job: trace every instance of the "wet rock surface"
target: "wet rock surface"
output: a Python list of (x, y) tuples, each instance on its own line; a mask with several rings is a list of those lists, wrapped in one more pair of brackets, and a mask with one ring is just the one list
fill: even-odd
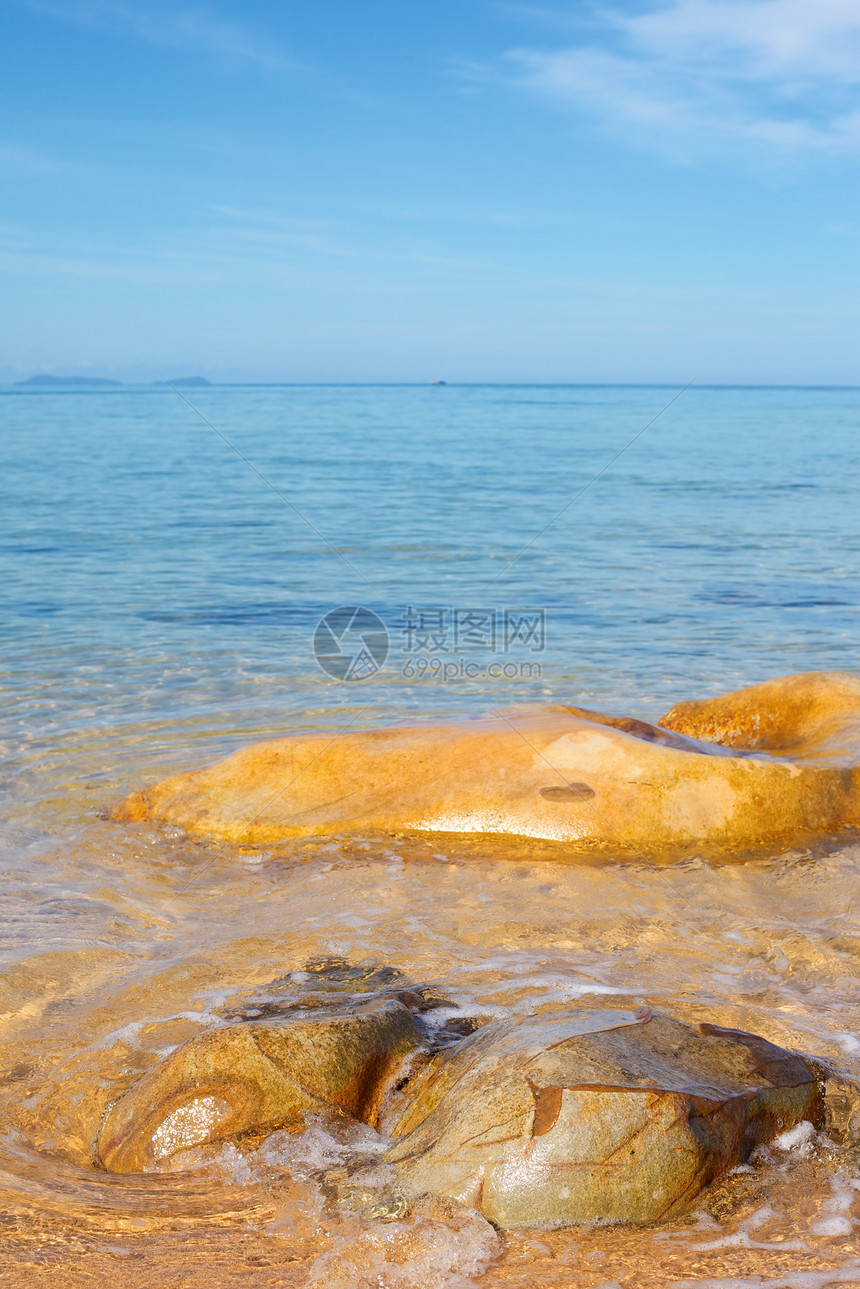
[(681, 1214), (713, 1179), (747, 1158), (754, 1148), (817, 1112), (820, 1094), (816, 1077), (805, 1061), (755, 1036), (707, 1025), (693, 1027), (666, 1016), (605, 1009), (572, 1008), (526, 1021), (493, 1023), (462, 1042), (446, 1062), (427, 1076), (394, 1131), (399, 1139), (386, 1155), (409, 1185), (460, 1200), (502, 1227), (561, 1225), (593, 1219), (646, 1223)]
[(409, 1008), (394, 998), (372, 1001), (345, 1014), (289, 1016), (273, 1021), (249, 1021), (217, 1027), (181, 1045), (115, 1103), (106, 1116), (98, 1141), (98, 1156), (106, 1167), (113, 1172), (145, 1172), (181, 1150), (203, 1143), (228, 1139), (250, 1132), (265, 1133), (320, 1107), (333, 1106), (367, 1123), (375, 1123), (382, 1094), (406, 1056), (418, 1048), (422, 1039)]
[[(646, 1224), (682, 1214), (709, 1183), (802, 1120), (825, 1121), (821, 1069), (756, 1036), (708, 1025), (692, 1025), (642, 1009), (578, 1005), (544, 1012), (530, 1019), (480, 1022), (466, 1016), (451, 1018), (438, 989), (406, 983), (393, 971), (355, 973), (347, 964), (328, 963), (309, 973), (304, 997), (291, 992), (278, 1015), (277, 985), (226, 1011), (233, 1020), (180, 1046), (126, 1092), (109, 1110), (98, 1138), (99, 1159), (112, 1172), (139, 1172), (196, 1166), (217, 1143), (265, 1138), (283, 1128), (293, 1133), (320, 1112), (379, 1128), (374, 1167), (327, 1173), (324, 1190), (332, 1200), (383, 1221), (400, 1220), (420, 1193), (474, 1208), (499, 1227), (562, 1226), (594, 1219)], [(842, 1105), (846, 1090), (835, 1084), (832, 1116)], [(328, 1009), (319, 1008), (320, 994), (329, 994)]]
[(716, 698), (676, 704), (657, 726), (564, 704), (496, 712), (483, 719), (444, 724), (291, 736), (246, 747), (208, 768), (175, 775), (125, 798), (110, 811), (117, 821), (156, 819), (193, 833), (253, 844), (332, 833), (355, 836), (428, 832), (517, 836), (565, 842), (589, 852), (605, 848), (666, 863), (689, 845), (705, 845), (724, 851), (754, 851), (779, 840), (831, 836), (860, 822), (860, 679), (846, 672), (809, 672), (767, 682)]

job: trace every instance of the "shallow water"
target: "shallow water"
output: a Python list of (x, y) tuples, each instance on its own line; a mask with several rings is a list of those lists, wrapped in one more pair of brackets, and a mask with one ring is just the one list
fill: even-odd
[[(464, 1015), (498, 1016), (601, 993), (757, 1032), (860, 1076), (860, 937), (856, 907), (860, 846), (848, 840), (727, 865), (694, 858), (668, 869), (581, 859), (556, 848), (487, 838), (305, 841), (266, 851), (194, 842), (169, 829), (104, 822), (99, 810), (127, 790), (269, 734), (480, 710), (518, 701), (571, 701), (655, 719), (678, 698), (711, 694), (771, 676), (820, 667), (856, 669), (858, 391), (689, 390), (509, 568), (506, 564), (675, 394), (659, 389), (274, 387), (195, 390), (190, 399), (324, 535), (317, 535), (170, 390), (0, 394), (5, 431), (0, 575), (8, 633), (4, 661), (0, 1101), (4, 1284), (82, 1286), (107, 1275), (119, 1286), (458, 1286), (785, 1286), (796, 1289), (860, 1283), (860, 1167), (855, 1153), (813, 1134), (777, 1145), (706, 1197), (689, 1221), (651, 1233), (602, 1228), (498, 1236), (481, 1218), (420, 1203), (398, 1221), (328, 1204), (313, 1164), (358, 1160), (368, 1141), (338, 1138), (342, 1125), (311, 1124), (304, 1137), (223, 1150), (191, 1172), (118, 1179), (95, 1169), (93, 1143), (104, 1107), (166, 1051), (257, 993), (288, 991), (311, 960), (328, 955), (437, 982)], [(385, 667), (363, 682), (339, 682), (321, 672), (310, 646), (317, 620), (334, 606), (361, 603), (379, 613), (392, 639)], [(453, 641), (453, 614), (481, 608), (545, 614), (545, 649)], [(447, 610), (440, 648), (408, 654), (401, 616), (409, 609)], [(414, 672), (419, 657), (458, 663), (456, 678)], [(492, 660), (532, 665), (512, 678), (487, 673)]]

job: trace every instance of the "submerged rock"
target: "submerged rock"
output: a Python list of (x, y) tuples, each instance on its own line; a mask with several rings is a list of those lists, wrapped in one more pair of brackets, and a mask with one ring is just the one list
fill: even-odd
[(815, 1076), (805, 1061), (755, 1036), (706, 1024), (696, 1027), (652, 1013), (572, 1008), (524, 1021), (499, 1021), (464, 1039), (446, 1062), (427, 1076), (393, 1131), (399, 1139), (385, 1156), (407, 1184), (472, 1206), (499, 1226), (563, 1225), (594, 1219), (646, 1224), (683, 1213), (710, 1181), (747, 1158), (751, 1151), (816, 1112), (820, 1093)]
[(124, 799), (112, 810), (115, 820), (160, 819), (194, 832), (255, 844), (317, 834), (433, 832), (503, 834), (548, 839), (665, 859), (693, 844), (736, 850), (829, 834), (860, 822), (860, 679), (842, 672), (796, 674), (715, 699), (677, 704), (657, 726), (564, 705), (493, 713), (488, 719), (381, 730), (296, 735), (248, 747), (205, 769), (176, 775)]
[(406, 1055), (419, 1047), (421, 1038), (410, 1010), (399, 1001), (389, 999), (354, 1008), (353, 1013), (226, 1025), (189, 1040), (156, 1066), (115, 1103), (104, 1119), (96, 1150), (105, 1167), (112, 1172), (147, 1172), (175, 1153), (203, 1143), (225, 1140), (249, 1132), (269, 1132), (311, 1110), (331, 1105), (373, 1125), (384, 1093)]
[(809, 1064), (816, 1074), (822, 1089), (822, 1104), (818, 1125), (832, 1142), (856, 1146), (860, 1143), (860, 1083), (842, 1071), (835, 1070), (821, 1063), (810, 1060)]

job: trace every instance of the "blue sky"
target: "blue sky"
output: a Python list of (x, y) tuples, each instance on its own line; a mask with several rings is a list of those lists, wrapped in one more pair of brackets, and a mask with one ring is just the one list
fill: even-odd
[(251, 0), (243, 4), (136, 0), (6, 0), (0, 83), (0, 266), (3, 296), (0, 381), (45, 371), (143, 379), (198, 372), (216, 380), (416, 380), (860, 383), (860, 200), (860, 0), (650, 0), (536, 4), (459, 0)]

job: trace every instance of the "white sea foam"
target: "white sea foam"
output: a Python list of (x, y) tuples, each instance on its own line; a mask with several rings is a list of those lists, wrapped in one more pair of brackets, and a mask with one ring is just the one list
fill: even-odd
[(765, 1276), (710, 1278), (691, 1280), (675, 1280), (668, 1282), (667, 1289), (829, 1289), (833, 1286), (844, 1285), (856, 1289), (860, 1282), (860, 1259), (851, 1259), (838, 1267), (823, 1271), (795, 1271), (773, 1277)]
[(739, 1230), (708, 1242), (693, 1244), (688, 1247), (698, 1252), (714, 1251), (722, 1249), (739, 1248), (802, 1252), (809, 1252), (809, 1247), (804, 1240), (787, 1240), (772, 1242), (753, 1240), (748, 1232), (744, 1230)]
[(484, 1273), (501, 1253), (501, 1240), (491, 1224), (475, 1212), (464, 1209), (441, 1220), (433, 1217), (419, 1205), (407, 1221), (366, 1224), (358, 1231), (352, 1230), (334, 1240), (330, 1249), (315, 1261), (307, 1282), (308, 1289), (362, 1289), (385, 1285), (385, 1289), (462, 1289), (474, 1283), (473, 1278)]
[(282, 1131), (275, 1132), (264, 1141), (255, 1157), (263, 1164), (288, 1168), (295, 1177), (306, 1177), (366, 1156), (373, 1157), (383, 1152), (390, 1144), (390, 1140), (382, 1136), (373, 1129), (357, 1121), (344, 1121), (338, 1124), (339, 1131), (336, 1137), (331, 1130), (332, 1126), (321, 1115), (318, 1122), (309, 1117), (309, 1125), (300, 1135)]
[(816, 1136), (816, 1131), (812, 1123), (806, 1120), (802, 1120), (792, 1128), (774, 1139), (772, 1145), (782, 1151), (798, 1151), (802, 1154), (807, 1154), (811, 1149)]
[[(322, 1251), (311, 1267), (306, 1289), (465, 1289), (501, 1255), (502, 1243), (494, 1227), (477, 1212), (427, 1196), (404, 1197), (396, 1171), (378, 1158), (391, 1142), (363, 1123), (321, 1115), (310, 1118), (303, 1133), (275, 1132), (254, 1152), (243, 1152), (232, 1145), (224, 1145), (210, 1163), (239, 1184), (265, 1182), (270, 1169), (286, 1173), (301, 1186), (302, 1199), (292, 1198), (282, 1214), (267, 1231), (271, 1235), (293, 1238), (296, 1217), (312, 1217), (314, 1226), (324, 1235)], [(333, 1171), (348, 1175), (348, 1187), (364, 1197), (360, 1212), (347, 1207), (326, 1208), (324, 1178)], [(402, 1203), (402, 1217), (397, 1203), (391, 1204), (392, 1194)]]
[[(118, 1043), (126, 1043), (131, 1046), (137, 1045), (142, 1030), (173, 1023), (178, 1020), (184, 1020), (210, 1028), (223, 1025), (225, 1020), (210, 1010), (200, 1011), (182, 1010), (170, 1015), (133, 1021), (104, 1035), (98, 1042), (83, 1050), (107, 1049)], [(156, 1055), (168, 1054), (176, 1048), (175, 1040), (163, 1048), (152, 1049)]]
[(810, 1230), (814, 1235), (823, 1236), (847, 1236), (851, 1234), (853, 1229), (853, 1224), (851, 1220), (841, 1215), (834, 1215), (821, 1218), (812, 1223)]

